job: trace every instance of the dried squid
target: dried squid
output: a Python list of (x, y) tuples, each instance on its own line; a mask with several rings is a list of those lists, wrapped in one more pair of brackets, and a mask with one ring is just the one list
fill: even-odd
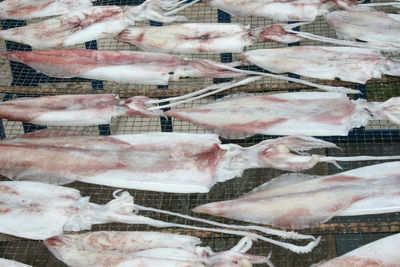
[(86, 8), (92, 6), (92, 0), (5, 0), (0, 3), (0, 19), (15, 19), (22, 20), (59, 15), (65, 14), (79, 8)]
[(311, 266), (313, 267), (336, 267), (359, 266), (397, 266), (400, 261), (400, 255), (398, 252), (400, 248), (400, 234), (395, 234), (375, 241), (360, 247), (334, 259), (324, 262), (317, 264)]
[(329, 25), (334, 28), (338, 37), (343, 39), (350, 40), (358, 39), (374, 45), (400, 48), (400, 15), (396, 14), (392, 14), (376, 11), (363, 11), (348, 10), (344, 11), (338, 11), (332, 12), (326, 15), (325, 18)]
[(223, 182), (242, 175), (243, 171), (250, 168), (272, 168), (290, 171), (299, 171), (311, 168), (319, 162), (328, 162), (337, 165), (336, 161), (398, 159), (399, 156), (378, 157), (368, 156), (346, 157), (327, 157), (319, 155), (310, 155), (299, 152), (319, 148), (336, 148), (334, 144), (311, 137), (301, 136), (293, 136), (267, 140), (250, 147), (244, 147), (234, 144), (221, 144), (216, 135), (208, 134), (160, 133), (106, 136), (92, 136), (84, 135), (78, 132), (57, 130), (52, 129), (39, 131), (0, 142), (0, 174), (15, 180), (30, 180), (56, 184), (63, 184), (75, 181), (126, 188), (179, 193), (208, 192), (213, 185), (218, 182)]
[(365, 84), (370, 78), (381, 78), (381, 74), (396, 76), (400, 76), (400, 61), (395, 59), (382, 56), (380, 52), (372, 49), (349, 47), (300, 46), (293, 46), (284, 48), (264, 49), (252, 50), (241, 54), (240, 58), (245, 61), (249, 62), (274, 73), (285, 73), (289, 72), (313, 78), (334, 80), (336, 78), (340, 78), (341, 80)]
[(400, 97), (394, 97), (382, 103), (378, 102), (368, 102), (364, 99), (351, 100), (343, 93), (301, 92), (297, 93), (287, 93), (241, 97), (228, 97), (216, 102), (193, 108), (175, 109), (165, 112), (166, 115), (201, 126), (221, 136), (231, 138), (242, 138), (257, 134), (276, 135), (294, 135), (301, 134), (313, 136), (326, 136), (337, 135), (346, 136), (352, 128), (364, 126), (371, 120), (387, 119), (396, 124), (400, 124), (400, 114), (399, 109)]
[[(47, 75), (55, 77), (64, 78), (80, 77), (90, 79), (97, 79), (125, 83), (145, 84), (156, 85), (168, 85), (168, 81), (173, 81), (187, 77), (198, 77), (223, 78), (243, 76), (242, 74), (216, 66), (216, 62), (209, 60), (192, 60), (182, 59), (175, 55), (129, 51), (104, 51), (85, 49), (58, 49), (54, 50), (32, 51), (23, 52), (23, 51), (0, 52), (0, 58), (6, 59), (23, 63)], [(235, 62), (230, 65), (234, 66)]]
[(135, 24), (136, 21), (151, 20), (162, 22), (184, 21), (187, 19), (182, 16), (169, 16), (174, 13), (174, 10), (167, 12), (163, 11), (169, 9), (176, 7), (180, 2), (176, 0), (149, 0), (138, 6), (127, 6), (123, 8), (116, 6), (94, 6), (73, 10), (63, 15), (24, 26), (0, 31), (0, 38), (29, 45), (34, 48), (41, 49), (56, 47), (76, 45), (89, 41), (104, 38), (112, 38), (128, 27)]
[[(78, 231), (91, 229), (91, 225), (115, 222), (131, 224), (146, 224), (156, 227), (176, 227), (244, 236), (265, 241), (291, 250), (298, 253), (306, 253), (312, 250), (318, 243), (320, 239), (312, 236), (254, 226), (229, 225), (162, 210), (141, 206), (134, 204), (132, 196), (127, 192), (114, 192), (115, 199), (103, 205), (89, 202), (89, 197), (81, 197), (80, 192), (75, 189), (36, 182), (22, 181), (10, 181), (8, 182), (0, 182), (0, 232), (25, 238), (41, 240), (60, 235), (65, 231)], [(217, 226), (225, 229), (208, 228), (162, 221), (138, 215), (139, 210), (157, 212)], [(312, 239), (306, 246), (300, 246), (282, 242), (245, 230), (258, 231), (265, 234), (294, 239)]]
[(280, 176), (260, 186), (238, 199), (211, 203), (199, 206), (193, 209), (194, 212), (205, 213), (249, 222), (288, 228), (304, 228), (326, 222), (335, 216), (350, 216), (396, 212), (400, 211), (400, 162), (389, 162), (351, 170), (337, 174), (326, 176), (315, 176), (297, 173)]
[(137, 266), (205, 266), (249, 266), (245, 264), (257, 264), (266, 263), (270, 266), (272, 265), (268, 257), (246, 254), (246, 251), (251, 248), (252, 242), (250, 238), (244, 237), (236, 246), (229, 250), (216, 253), (212, 251), (209, 247), (199, 247), (200, 239), (191, 236), (151, 232), (125, 232), (104, 231), (100, 232), (93, 232), (74, 235), (64, 235), (53, 237), (44, 241), (44, 243), (47, 247), (57, 258), (65, 263), (69, 266)]
[(288, 33), (287, 31), (302, 24), (303, 23), (293, 24), (277, 24), (251, 30), (248, 26), (231, 23), (188, 23), (186, 24), (169, 25), (160, 27), (130, 27), (119, 34), (116, 39), (138, 46), (146, 51), (169, 53), (219, 53), (230, 52), (234, 53), (243, 52), (244, 48), (252, 44), (257, 39), (267, 42), (270, 41), (281, 43), (292, 43), (302, 40), (294, 34)]
[(367, 4), (359, 4), (355, 1), (347, 0), (202, 0), (209, 6), (220, 9), (234, 16), (241, 17), (255, 16), (267, 18), (279, 21), (314, 21), (317, 16), (323, 15), (328, 13), (330, 8), (337, 6), (349, 10), (372, 10), (371, 6), (387, 6), (385, 5), (399, 6), (398, 2), (390, 2)]

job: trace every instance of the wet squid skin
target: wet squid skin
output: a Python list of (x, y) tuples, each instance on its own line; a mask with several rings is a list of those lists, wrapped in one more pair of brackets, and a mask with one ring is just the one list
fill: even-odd
[[(252, 264), (271, 263), (268, 257), (252, 255), (244, 253), (251, 247), (252, 242), (250, 238), (244, 238), (233, 248), (229, 250), (216, 253), (212, 251), (209, 247), (199, 247), (200, 239), (191, 236), (170, 234), (154, 232), (137, 232), (131, 231), (127, 232), (104, 231), (100, 232), (93, 232), (76, 235), (62, 235), (53, 237), (44, 241), (44, 243), (55, 256), (69, 266), (154, 266), (245, 266), (249, 266)], [(250, 265), (243, 265), (246, 263)]]

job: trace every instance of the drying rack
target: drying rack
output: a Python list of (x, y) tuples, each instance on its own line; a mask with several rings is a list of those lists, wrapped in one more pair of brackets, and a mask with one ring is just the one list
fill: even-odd
[[(202, 78), (188, 79), (172, 82), (167, 86), (150, 86), (123, 84), (78, 78), (68, 79), (52, 78), (37, 72), (23, 64), (0, 60), (0, 96), (3, 101), (22, 96), (33, 96), (73, 94), (118, 93), (121, 99), (137, 95), (144, 95), (156, 98), (165, 98), (170, 96), (181, 95), (224, 80)], [(322, 237), (320, 244), (309, 254), (296, 254), (264, 242), (255, 242), (249, 253), (267, 255), (272, 250), (272, 260), (276, 266), (309, 266), (322, 260), (330, 259), (385, 236), (400, 232), (400, 213), (346, 217), (337, 217), (319, 226), (301, 230), (300, 232)], [(209, 202), (237, 198), (255, 187), (285, 172), (269, 169), (251, 169), (246, 171), (243, 176), (214, 186), (208, 194), (183, 194), (163, 193), (135, 190), (128, 190), (134, 197), (137, 204), (191, 215), (190, 208)], [(326, 155), (346, 156), (361, 155), (396, 155), (400, 150), (400, 128), (385, 121), (373, 121), (368, 126), (352, 130), (347, 137), (326, 137), (325, 140), (336, 143), (342, 150), (322, 149), (313, 152)], [(204, 133), (203, 129), (192, 124), (169, 118), (122, 117), (112, 121), (111, 125), (103, 125), (92, 127), (60, 127), (77, 130), (95, 135), (145, 133), (155, 131)], [(0, 257), (11, 259), (35, 266), (65, 266), (44, 247), (41, 241), (36, 241), (0, 234)], [(225, 250), (234, 246), (240, 237), (173, 228), (159, 229), (143, 225), (103, 224), (91, 227), (93, 231), (100, 230), (118, 230), (122, 231), (149, 230), (192, 235), (200, 237), (204, 245), (208, 245), (215, 251)], [(239, 23), (254, 28), (272, 24), (271, 20), (251, 17), (245, 18), (235, 18), (219, 10), (211, 8), (201, 3), (197, 3), (179, 13), (188, 18), (188, 22), (210, 22)], [(370, 101), (385, 101), (391, 97), (400, 95), (400, 78), (386, 76), (381, 79), (370, 80), (366, 85), (358, 85), (337, 81), (325, 81), (311, 80), (324, 84), (352, 87), (361, 90), (363, 94), (353, 96), (366, 98)], [(229, 94), (241, 92), (256, 94), (283, 91), (311, 90), (303, 85), (265, 78), (254, 83), (229, 90), (212, 97), (184, 104), (178, 107), (191, 107), (210, 102)], [(66, 186), (80, 189), (82, 196), (91, 196), (91, 202), (103, 204), (111, 200), (114, 188), (75, 182)], [(5, 120), (0, 120), (0, 140), (45, 128), (41, 126)], [(106, 50), (141, 50), (134, 46), (110, 39), (105, 39), (74, 46), (80, 48)], [(308, 25), (301, 26), (300, 30), (335, 38), (335, 32), (319, 17), (316, 21)], [(189, 58), (207, 58), (223, 62), (231, 62), (238, 54), (225, 53), (220, 55), (202, 55), (186, 54), (181, 56)], [(245, 147), (276, 136), (257, 135), (253, 137), (239, 140), (221, 140), (225, 143), (237, 143)], [(340, 170), (323, 162), (306, 173), (322, 175), (336, 173)], [(204, 226), (200, 223), (195, 223), (169, 216), (144, 212), (140, 214), (167, 221)], [(31, 50), (29, 46), (7, 41), (0, 41), (0, 51), (13, 50)], [(95, 5), (137, 5), (144, 1), (121, 1), (103, 0), (94, 2)], [(344, 170), (379, 163), (374, 161), (341, 163)], [(0, 25), (5, 29), (25, 25), (26, 21), (3, 20)], [(279, 47), (285, 46), (280, 44), (258, 42), (247, 49)], [(209, 216), (199, 216), (226, 223), (243, 223), (232, 220)], [(306, 40), (293, 45), (321, 45), (317, 42)], [(146, 21), (136, 25), (160, 25), (160, 23)], [(394, 11), (390, 7), (379, 8), (387, 12)], [(4, 176), (0, 180), (7, 180)]]

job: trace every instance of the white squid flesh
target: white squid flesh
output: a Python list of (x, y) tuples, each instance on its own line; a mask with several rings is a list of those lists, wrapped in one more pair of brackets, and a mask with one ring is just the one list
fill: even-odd
[(190, 60), (182, 59), (175, 55), (129, 51), (104, 51), (85, 49), (57, 49), (55, 50), (31, 51), (26, 52), (20, 51), (0, 52), (0, 58), (11, 60), (25, 64), (47, 75), (55, 77), (64, 78), (80, 77), (90, 79), (97, 79), (125, 83), (160, 85), (168, 85), (168, 81), (174, 81), (186, 77), (196, 77), (225, 78), (243, 76), (243, 74), (217, 67), (215, 62), (208, 60)]
[(255, 39), (258, 39), (266, 42), (271, 41), (282, 43), (291, 43), (300, 41), (301, 38), (286, 31), (298, 26), (298, 24), (277, 24), (252, 30), (247, 26), (231, 23), (188, 23), (186, 24), (169, 25), (160, 27), (130, 27), (119, 34), (116, 39), (135, 45), (147, 51), (169, 53), (222, 53), (227, 52), (238, 53), (243, 52), (244, 48), (253, 44)]
[(92, 7), (92, 0), (5, 0), (0, 3), (0, 19), (11, 19), (24, 20), (42, 17), (52, 16), (65, 14), (79, 8)]
[(0, 258), (0, 267), (30, 267), (32, 266), (28, 265), (15, 261), (2, 258)]
[(205, 213), (249, 222), (288, 228), (304, 228), (326, 222), (335, 216), (346, 216), (376, 214), (400, 211), (400, 162), (389, 162), (360, 168), (328, 176), (315, 176), (297, 173), (280, 176), (260, 186), (238, 199), (211, 203), (199, 206), (193, 209), (194, 212)]
[(358, 39), (375, 45), (400, 48), (400, 14), (392, 14), (376, 11), (355, 11), (347, 10), (345, 11), (338, 11), (332, 12), (326, 15), (325, 18), (329, 25), (334, 28), (338, 37), (343, 39), (350, 40)]
[[(212, 251), (209, 247), (202, 247), (198, 246), (201, 242), (199, 238), (185, 235), (181, 235), (153, 232), (127, 232), (104, 231), (100, 232), (93, 232), (74, 235), (64, 235), (52, 237), (43, 242), (56, 258), (72, 267), (85, 266), (153, 266), (187, 267), (208, 266), (251, 266), (251, 264), (257, 264), (266, 263), (271, 267), (271, 263), (268, 257), (258, 256), (244, 253), (251, 248), (252, 242), (250, 238), (245, 237), (233, 248), (229, 250), (216, 253)], [(246, 262), (248, 265), (240, 265)]]
[(336, 267), (359, 266), (377, 266), (398, 266), (400, 261), (400, 254), (398, 253), (400, 248), (400, 234), (395, 234), (375, 241), (360, 247), (343, 255), (328, 261), (313, 265), (312, 267)]
[(240, 58), (245, 61), (249, 62), (269, 71), (276, 73), (285, 73), (289, 72), (304, 76), (321, 79), (333, 80), (339, 77), (341, 80), (365, 84), (370, 78), (381, 78), (381, 74), (400, 76), (400, 61), (398, 60), (382, 56), (380, 52), (372, 49), (349, 47), (300, 46), (292, 46), (283, 48), (251, 50), (241, 54)]
[[(89, 202), (89, 197), (81, 197), (80, 192), (75, 189), (35, 182), (25, 181), (7, 181), (0, 183), (0, 232), (20, 237), (39, 240), (43, 240), (60, 235), (65, 231), (74, 231), (89, 230), (92, 225), (115, 222), (131, 224), (146, 224), (156, 227), (176, 227), (230, 234), (241, 236), (247, 236), (255, 240), (259, 239), (291, 250), (298, 253), (306, 253), (312, 250), (318, 243), (320, 238), (316, 239), (312, 236), (254, 226), (229, 225), (162, 210), (141, 206), (134, 204), (132, 196), (127, 192), (123, 192), (118, 195), (119, 190), (114, 193), (114, 199), (104, 205), (100, 205)], [(200, 227), (190, 225), (166, 222), (152, 219), (138, 214), (139, 210), (157, 212), (217, 226), (224, 229)], [(311, 240), (306, 246), (300, 246), (275, 240), (246, 230), (256, 231), (285, 238)]]
[(339, 93), (307, 92), (300, 92), (296, 93), (288, 93), (242, 97), (228, 97), (216, 102), (198, 107), (182, 109), (171, 109), (163, 114), (201, 126), (221, 136), (229, 138), (243, 138), (257, 134), (276, 135), (295, 135), (300, 134), (314, 136), (326, 136), (337, 135), (346, 136), (352, 128), (364, 126), (371, 120), (387, 119), (396, 124), (400, 124), (400, 97), (394, 97), (385, 102), (368, 102), (364, 99), (350, 100), (345, 94)]
[(0, 38), (29, 45), (37, 49), (42, 49), (56, 47), (69, 46), (103, 38), (112, 38), (128, 27), (134, 25), (135, 21), (148, 20), (153, 20), (161, 22), (186, 21), (186, 18), (182, 16), (169, 16), (163, 11), (176, 1), (174, 0), (167, 1), (155, 0), (149, 0), (138, 6), (129, 6), (122, 8), (118, 6), (94, 6), (73, 10), (64, 15), (35, 23), (22, 27), (13, 28), (0, 31)]

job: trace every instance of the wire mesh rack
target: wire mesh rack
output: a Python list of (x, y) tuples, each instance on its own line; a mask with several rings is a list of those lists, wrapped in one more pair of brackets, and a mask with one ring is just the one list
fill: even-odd
[[(223, 81), (220, 79), (194, 78), (172, 82), (167, 86), (150, 86), (126, 84), (76, 78), (68, 79), (53, 78), (40, 73), (23, 64), (0, 60), (0, 97), (4, 101), (23, 96), (34, 96), (72, 94), (116, 93), (122, 98), (138, 95), (145, 95), (155, 98), (163, 98), (176, 95), (180, 95)], [(272, 260), (276, 266), (306, 266), (341, 255), (353, 249), (383, 237), (400, 231), (400, 212), (391, 214), (344, 217), (337, 217), (319, 226), (301, 230), (304, 233), (323, 236), (321, 242), (311, 253), (299, 255), (264, 242), (256, 242), (249, 252), (254, 254), (266, 255), (272, 250)], [(242, 176), (214, 186), (208, 194), (182, 194), (164, 193), (136, 190), (128, 190), (134, 197), (137, 204), (191, 215), (191, 208), (205, 203), (236, 198), (284, 172), (270, 169), (248, 169)], [(400, 150), (400, 135), (399, 127), (386, 121), (373, 121), (366, 127), (354, 129), (345, 137), (326, 137), (325, 140), (336, 143), (341, 149), (319, 149), (316, 153), (333, 156), (374, 155), (396, 155)], [(205, 133), (204, 129), (185, 122), (168, 118), (120, 117), (113, 120), (111, 124), (92, 127), (60, 127), (97, 135), (145, 133), (155, 131)], [(44, 246), (42, 242), (18, 238), (0, 233), (0, 257), (11, 259), (35, 266), (64, 266)], [(119, 230), (123, 231), (142, 230), (152, 230), (193, 235), (200, 237), (204, 245), (208, 245), (215, 251), (225, 250), (234, 246), (240, 238), (234, 236), (178, 229), (157, 229), (143, 225), (114, 224), (93, 225), (92, 230)], [(179, 13), (188, 18), (188, 22), (225, 22), (238, 23), (255, 28), (272, 24), (271, 20), (253, 17), (239, 18), (232, 17), (223, 11), (212, 8), (202, 3), (197, 3)], [(289, 83), (269, 78), (265, 78), (252, 84), (229, 90), (212, 97), (184, 104), (178, 107), (192, 107), (211, 102), (218, 98), (234, 93), (264, 94), (279, 91), (287, 91), (310, 90), (305, 86), (293, 83)], [(385, 101), (391, 97), (400, 95), (400, 78), (388, 77), (370, 80), (366, 85), (359, 85), (338, 81), (331, 82), (314, 80), (320, 83), (343, 85), (359, 89), (364, 93), (360, 96), (372, 101)], [(82, 196), (91, 196), (91, 202), (103, 204), (111, 200), (114, 188), (75, 182), (66, 186), (80, 189)], [(45, 128), (41, 126), (4, 120), (0, 120), (0, 139), (10, 138), (25, 133)], [(103, 39), (75, 46), (79, 48), (107, 50), (141, 50), (135, 46), (112, 39)], [(327, 24), (321, 16), (314, 23), (301, 26), (300, 30), (334, 38), (336, 33)], [(206, 58), (224, 62), (235, 60), (237, 54), (226, 53), (213, 55), (183, 54), (188, 58)], [(257, 135), (250, 138), (235, 140), (221, 140), (225, 143), (236, 143), (246, 147), (273, 136)], [(306, 172), (312, 174), (324, 175), (342, 171), (323, 163)], [(32, 50), (29, 46), (7, 41), (0, 41), (0, 51), (23, 50)], [(143, 212), (142, 214), (166, 221), (193, 224), (192, 222), (170, 216)], [(144, 1), (121, 1), (103, 0), (94, 2), (95, 5), (137, 5)], [(22, 26), (32, 21), (1, 20), (2, 29)], [(346, 170), (377, 163), (377, 161), (342, 163), (341, 166)], [(262, 48), (283, 47), (281, 44), (258, 42), (251, 46), (247, 50)], [(212, 220), (228, 223), (244, 224), (233, 220), (211, 217)], [(320, 45), (317, 41), (304, 40), (297, 45)], [(160, 25), (153, 22), (145, 21), (136, 25)], [(393, 11), (390, 7), (379, 8), (387, 12)], [(194, 225), (205, 226), (198, 223)], [(210, 216), (199, 216), (206, 218)]]

